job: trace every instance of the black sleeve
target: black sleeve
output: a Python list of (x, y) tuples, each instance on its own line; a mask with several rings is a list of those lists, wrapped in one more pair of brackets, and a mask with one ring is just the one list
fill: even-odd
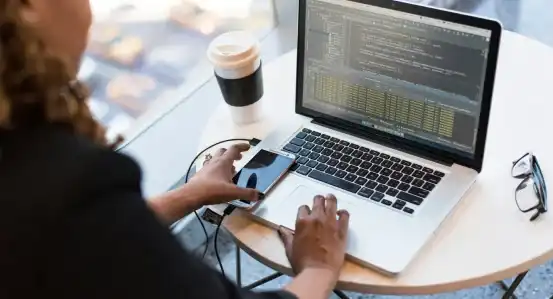
[(203, 264), (200, 258), (186, 252), (174, 238), (168, 229), (159, 223), (144, 201), (139, 188), (140, 175), (137, 166), (128, 158), (111, 153), (94, 163), (97, 171), (87, 171), (89, 183), (88, 200), (75, 204), (60, 225), (56, 248), (49, 259), (48, 292), (55, 298), (144, 298), (152, 299), (163, 298), (244, 298), (248, 299), (277, 298), (295, 298), (286, 292), (256, 293), (241, 290), (219, 273)]

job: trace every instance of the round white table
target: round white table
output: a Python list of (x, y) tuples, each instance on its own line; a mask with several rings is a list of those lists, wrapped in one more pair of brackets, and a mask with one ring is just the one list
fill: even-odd
[[(512, 277), (553, 259), (553, 212), (545, 213), (534, 223), (529, 221), (529, 217), (518, 210), (514, 200), (514, 190), (518, 181), (510, 176), (511, 162), (529, 150), (538, 157), (547, 182), (553, 189), (553, 137), (547, 134), (549, 128), (553, 128), (553, 75), (553, 49), (533, 40), (511, 32), (504, 32), (501, 47), (483, 170), (472, 189), (468, 192), (458, 207), (443, 224), (435, 236), (405, 271), (396, 277), (387, 277), (348, 261), (342, 271), (337, 289), (367, 293), (392, 294), (426, 294), (453, 291), (488, 284)], [(237, 126), (231, 121), (227, 108), (222, 100), (205, 127), (200, 148), (226, 138), (263, 138), (282, 122), (298, 116), (294, 113), (296, 61), (296, 52), (293, 51), (264, 66), (265, 95), (263, 99), (267, 114), (262, 122), (244, 126)], [(250, 219), (239, 212), (227, 218), (224, 225), (234, 238), (239, 247), (264, 264), (282, 273), (291, 274), (288, 261), (276, 232)]]

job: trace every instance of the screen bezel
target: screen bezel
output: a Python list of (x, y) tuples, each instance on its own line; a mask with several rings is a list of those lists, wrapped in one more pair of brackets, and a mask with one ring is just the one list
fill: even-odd
[[(491, 32), (488, 60), (485, 77), (478, 130), (476, 138), (475, 151), (472, 157), (467, 156), (429, 146), (368, 127), (362, 126), (365, 137), (374, 141), (409, 151), (415, 154), (436, 159), (449, 164), (454, 163), (468, 167), (480, 172), (482, 168), (494, 85), (502, 29), (502, 25), (497, 21), (450, 11), (403, 2), (387, 0), (342, 0), (362, 4), (375, 6), (413, 14), (488, 30)], [(361, 127), (361, 125), (307, 108), (302, 106), (303, 100), (304, 69), (306, 37), (307, 5), (307, 0), (299, 0), (298, 45), (297, 54), (296, 98), (295, 113), (317, 119), (323, 119), (333, 123), (340, 124), (344, 127)]]

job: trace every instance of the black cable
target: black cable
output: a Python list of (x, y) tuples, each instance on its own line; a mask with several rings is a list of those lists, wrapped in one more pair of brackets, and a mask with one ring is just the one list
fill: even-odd
[[(218, 145), (228, 142), (239, 141), (244, 141), (249, 143), (254, 146), (259, 143), (259, 139), (252, 139), (235, 138), (231, 139), (227, 139), (213, 144), (205, 148), (196, 155), (189, 166), (187, 171), (185, 175), (179, 181), (184, 177), (184, 181), (183, 185), (187, 183), (189, 179), (190, 173), (196, 162), (198, 158), (204, 154), (207, 151)], [(209, 236), (207, 230), (203, 221), (195, 209), (194, 213), (197, 219), (200, 223), (205, 237), (205, 245), (204, 250), (202, 256), (203, 260), (208, 250), (208, 242)], [(176, 226), (181, 220), (180, 220), (172, 225), (172, 227)], [(217, 227), (215, 239), (219, 230)], [(216, 248), (216, 256), (219, 256)]]
[(202, 254), (202, 260), (204, 259), (207, 253), (208, 249), (208, 244), (209, 236), (207, 232), (207, 230), (203, 221), (196, 210), (195, 209), (194, 213), (198, 221), (199, 221), (203, 231), (204, 232), (205, 240), (204, 250)]
[(216, 258), (220, 268), (221, 272), (224, 275), (222, 276), (226, 276), (223, 265), (222, 264), (221, 257), (220, 259), (217, 243), (218, 245), (217, 239), (218, 241), (218, 234), (223, 221), (225, 217), (225, 215), (224, 214), (217, 226), (215, 233), (214, 242), (214, 246)]
[(233, 212), (236, 207), (231, 205), (230, 205), (226, 207), (224, 211), (221, 219), (217, 226), (215, 233), (214, 240), (214, 247), (217, 260), (221, 271), (224, 277), (225, 275), (226, 277), (225, 273), (221, 258), (220, 259), (218, 248), (218, 234), (220, 230), (222, 224), (225, 217), (229, 215)]

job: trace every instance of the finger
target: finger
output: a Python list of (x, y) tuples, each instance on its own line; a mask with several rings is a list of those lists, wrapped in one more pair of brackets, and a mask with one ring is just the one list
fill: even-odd
[(316, 195), (313, 200), (313, 204), (312, 213), (310, 214), (317, 216), (317, 217), (320, 216), (325, 215), (325, 198), (321, 195)]
[(278, 233), (281, 240), (282, 241), (285, 248), (286, 253), (289, 259), (291, 256), (292, 248), (293, 244), (293, 240), (294, 236), (292, 232), (284, 227), (280, 226), (278, 230)]
[(297, 220), (305, 218), (310, 215), (311, 211), (309, 207), (307, 205), (303, 205), (298, 208)]
[(346, 238), (348, 233), (350, 216), (348, 211), (344, 210), (341, 210), (337, 212), (338, 218), (338, 223), (339, 229), (338, 231), (341, 238), (344, 239)]
[(326, 201), (325, 204), (325, 209), (326, 213), (329, 217), (333, 217), (335, 220), (337, 208), (337, 201), (336, 197), (332, 194), (329, 194), (325, 196)]
[(217, 150), (213, 155), (214, 159), (216, 157), (220, 157), (224, 155), (227, 150), (226, 148), (221, 148)]
[(224, 157), (233, 160), (238, 160), (240, 159), (242, 155), (241, 153), (246, 151), (250, 148), (249, 144), (245, 143), (240, 143), (242, 144), (235, 144), (233, 145), (225, 152)]
[(223, 197), (228, 201), (234, 200), (239, 199), (237, 200), (256, 201), (261, 200), (263, 196), (255, 189), (249, 188), (243, 188), (238, 186), (234, 184), (228, 184), (221, 188), (220, 191)]

